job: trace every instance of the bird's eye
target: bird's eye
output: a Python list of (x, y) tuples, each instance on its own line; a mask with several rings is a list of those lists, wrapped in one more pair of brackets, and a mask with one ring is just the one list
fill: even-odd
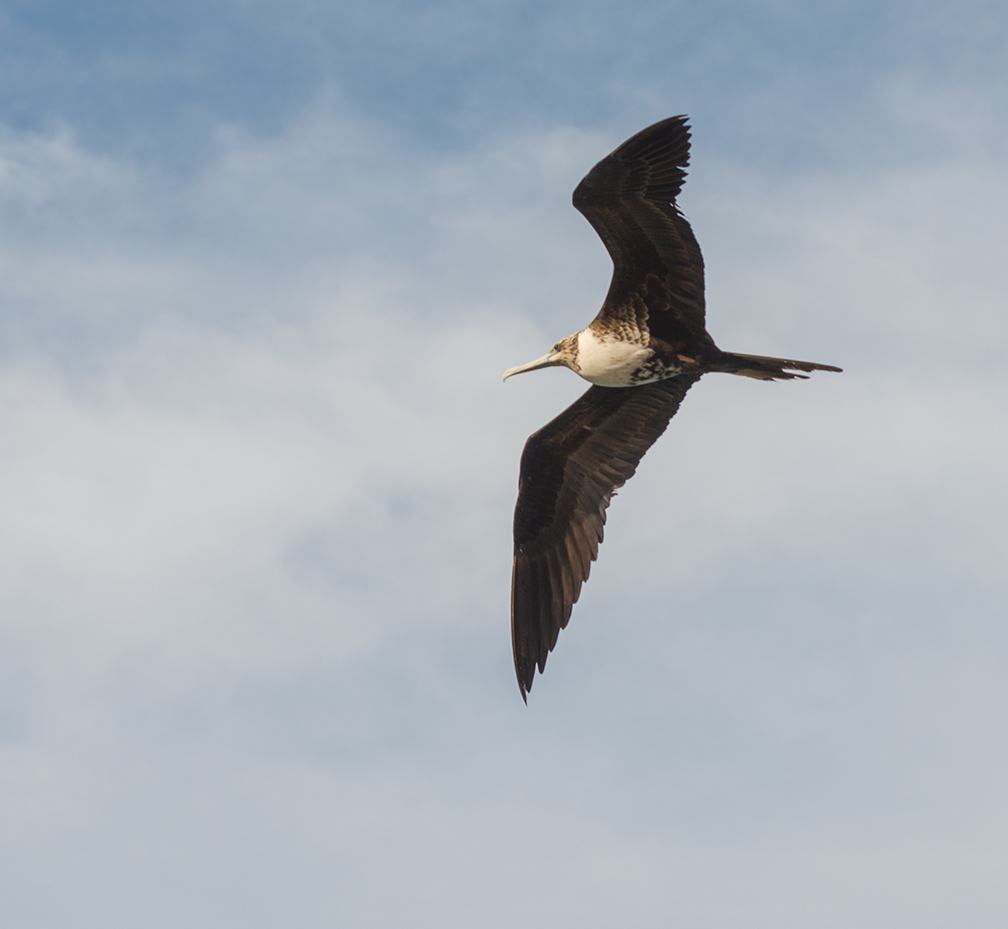
[(559, 352), (561, 349), (561, 343), (557, 342), (553, 347), (552, 352)]

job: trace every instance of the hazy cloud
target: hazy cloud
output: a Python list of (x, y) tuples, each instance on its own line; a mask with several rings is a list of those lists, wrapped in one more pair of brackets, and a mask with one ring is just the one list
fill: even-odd
[[(694, 111), (695, 159), (682, 201), (708, 259), (710, 329), (724, 347), (841, 364), (846, 373), (786, 385), (707, 377), (613, 505), (600, 561), (526, 710), (513, 683), (508, 630), (509, 532), (521, 443), (583, 389), (556, 371), (500, 384), (500, 373), (584, 324), (600, 303), (609, 275), (603, 248), (570, 204), (570, 191), (589, 166), (639, 125), (564, 116), (562, 105), (522, 98), (550, 119), (512, 118), (443, 145), (395, 119), (396, 107), (367, 114), (351, 90), (316, 89), (272, 128), (235, 118), (214, 120), (199, 162), (186, 168), (99, 141), (75, 125), (7, 125), (0, 137), (0, 348), (0, 888), (15, 926), (332, 925), (668, 925), (945, 925), (949, 911), (976, 927), (1003, 923), (1008, 634), (1004, 631), (1008, 449), (1003, 296), (1004, 135), (986, 120), (1002, 106), (1000, 91), (977, 86), (942, 14), (937, 25), (912, 27), (950, 52), (949, 91), (876, 73), (879, 97), (853, 138), (809, 110), (803, 154), (788, 161), (732, 138), (719, 109)], [(347, 10), (355, 29), (379, 14), (398, 23), (390, 42), (425, 61), (446, 17), (470, 62), (504, 7), (466, 8)], [(650, 53), (606, 72), (613, 87), (640, 76), (639, 109), (656, 117), (688, 107), (645, 75)], [(581, 48), (597, 24), (578, 13), (564, 35), (553, 4), (543, 23), (508, 27)], [(787, 3), (751, 17), (780, 26), (813, 15)], [(782, 31), (778, 37), (813, 84), (829, 79)], [(264, 4), (228, 14), (255, 24), (276, 12)], [(438, 112), (446, 123), (468, 112), (454, 95)], [(976, 102), (933, 115), (968, 86)], [(752, 117), (781, 120), (771, 100)]]

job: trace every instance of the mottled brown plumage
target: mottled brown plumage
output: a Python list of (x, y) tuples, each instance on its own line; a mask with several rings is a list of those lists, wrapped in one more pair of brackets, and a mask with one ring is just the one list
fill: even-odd
[(663, 432), (689, 389), (705, 372), (717, 371), (770, 380), (803, 377), (798, 371), (841, 370), (831, 365), (722, 352), (705, 329), (704, 262), (692, 230), (674, 202), (684, 182), (689, 156), (689, 130), (684, 115), (661, 121), (637, 134), (596, 165), (576, 188), (572, 201), (601, 237), (614, 263), (612, 282), (600, 312), (586, 329), (565, 339), (539, 360), (507, 371), (504, 377), (543, 366), (564, 364), (594, 384), (579, 400), (528, 439), (522, 456), (514, 526), (514, 560), (512, 584), (512, 634), (516, 674), (523, 699), (531, 687), (536, 668), (541, 672), (562, 628), (566, 626), (602, 540), (606, 509), (614, 492), (631, 477), (644, 454)]

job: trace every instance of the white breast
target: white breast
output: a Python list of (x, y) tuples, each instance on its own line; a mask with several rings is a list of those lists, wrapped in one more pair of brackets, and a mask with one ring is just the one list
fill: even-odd
[(597, 336), (589, 327), (578, 334), (578, 372), (581, 377), (596, 385), (611, 387), (624, 387), (659, 379), (656, 377), (648, 377), (644, 372), (654, 353), (644, 344)]

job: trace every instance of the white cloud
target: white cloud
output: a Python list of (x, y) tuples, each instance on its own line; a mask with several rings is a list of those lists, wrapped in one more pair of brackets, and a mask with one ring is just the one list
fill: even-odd
[[(608, 267), (590, 229), (569, 205), (570, 188), (610, 142), (575, 131), (499, 135), (472, 153), (416, 152), (388, 131), (324, 106), (273, 139), (222, 131), (218, 158), (194, 178), (169, 178), (89, 154), (68, 134), (3, 137), (3, 300), (12, 308), (0, 376), (0, 642), (5, 643), (0, 716), (1, 882), (22, 924), (131, 925), (323, 923), (504, 926), (528, 911), (589, 925), (667, 920), (730, 925), (759, 906), (759, 925), (818, 925), (827, 902), (841, 924), (933, 919), (926, 907), (966, 893), (983, 926), (1001, 884), (1003, 669), (1005, 413), (997, 223), (1006, 188), (996, 163), (977, 153), (870, 174), (768, 181), (715, 158), (697, 159), (683, 200), (709, 260), (711, 329), (725, 347), (840, 363), (847, 373), (789, 385), (706, 378), (614, 505), (602, 557), (526, 711), (511, 681), (507, 620), (510, 514), (522, 441), (582, 389), (561, 371), (500, 384), (500, 372), (584, 323), (604, 294)], [(729, 862), (737, 895), (713, 905)], [(45, 873), (65, 882), (54, 897)]]

